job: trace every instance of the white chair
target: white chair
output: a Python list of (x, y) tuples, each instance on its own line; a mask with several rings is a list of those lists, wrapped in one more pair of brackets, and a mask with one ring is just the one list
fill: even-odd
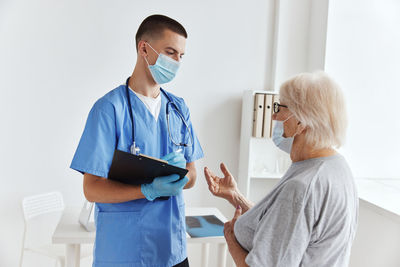
[[(52, 236), (64, 210), (64, 204), (62, 194), (59, 192), (53, 192), (26, 197), (22, 200), (22, 205), (24, 217), (24, 230), (20, 261), (20, 267), (22, 267), (24, 252), (28, 251), (52, 258), (56, 260), (55, 266), (59, 265), (64, 267), (65, 263), (65, 249), (63, 245), (52, 244)], [(89, 251), (88, 253), (81, 253), (81, 259), (92, 254)]]

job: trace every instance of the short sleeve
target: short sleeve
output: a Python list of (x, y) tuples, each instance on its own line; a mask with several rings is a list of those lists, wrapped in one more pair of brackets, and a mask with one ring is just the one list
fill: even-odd
[(181, 105), (184, 118), (190, 130), (192, 137), (193, 142), (193, 146), (186, 147), (184, 151), (185, 158), (188, 163), (193, 162), (201, 158), (204, 156), (203, 151), (198, 138), (196, 134), (193, 126), (191, 121), (190, 112), (183, 99), (181, 99), (182, 103)]
[(250, 266), (300, 266), (304, 254), (309, 244), (311, 236), (313, 224), (313, 220), (312, 201), (306, 201), (302, 198), (297, 198), (296, 194), (289, 190), (283, 190), (275, 202), (265, 213), (260, 220), (256, 228), (253, 243), (253, 247), (246, 258), (246, 263)]
[(102, 177), (107, 177), (116, 145), (116, 134), (115, 113), (112, 104), (102, 99), (100, 99), (95, 103), (88, 116), (84, 130), (70, 167), (82, 173), (88, 173)]

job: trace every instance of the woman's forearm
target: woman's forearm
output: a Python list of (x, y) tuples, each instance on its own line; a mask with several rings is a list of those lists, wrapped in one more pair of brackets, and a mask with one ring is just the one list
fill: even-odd
[(235, 191), (235, 192), (233, 195), (231, 200), (228, 201), (235, 207), (240, 206), (242, 210), (242, 214), (246, 212), (247, 210), (251, 209), (254, 205), (251, 201), (244, 197), (239, 191)]
[(230, 244), (229, 249), (229, 251), (235, 263), (236, 267), (249, 267), (245, 261), (246, 258), (248, 254), (248, 252), (241, 247), (237, 242)]

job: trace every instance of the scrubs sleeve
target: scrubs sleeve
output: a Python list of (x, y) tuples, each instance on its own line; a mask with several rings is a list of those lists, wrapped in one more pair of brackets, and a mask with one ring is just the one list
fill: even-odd
[(82, 174), (87, 173), (102, 177), (107, 177), (116, 145), (116, 139), (115, 114), (113, 105), (104, 99), (100, 99), (95, 103), (88, 116), (84, 130), (70, 167), (82, 173)]
[(188, 163), (193, 162), (204, 157), (203, 151), (199, 141), (192, 124), (190, 116), (190, 112), (183, 99), (180, 100), (182, 101), (181, 106), (184, 118), (187, 123), (192, 135), (193, 139), (193, 146), (191, 147), (186, 147), (184, 151), (185, 158)]

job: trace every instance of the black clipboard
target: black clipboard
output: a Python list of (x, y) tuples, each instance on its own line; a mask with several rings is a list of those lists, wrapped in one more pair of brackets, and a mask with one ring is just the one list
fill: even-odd
[(136, 155), (115, 149), (111, 166), (108, 175), (108, 179), (114, 180), (122, 183), (134, 185), (139, 185), (153, 182), (154, 178), (174, 174), (178, 174), (181, 180), (188, 172), (188, 170), (171, 165), (164, 161), (144, 155)]

